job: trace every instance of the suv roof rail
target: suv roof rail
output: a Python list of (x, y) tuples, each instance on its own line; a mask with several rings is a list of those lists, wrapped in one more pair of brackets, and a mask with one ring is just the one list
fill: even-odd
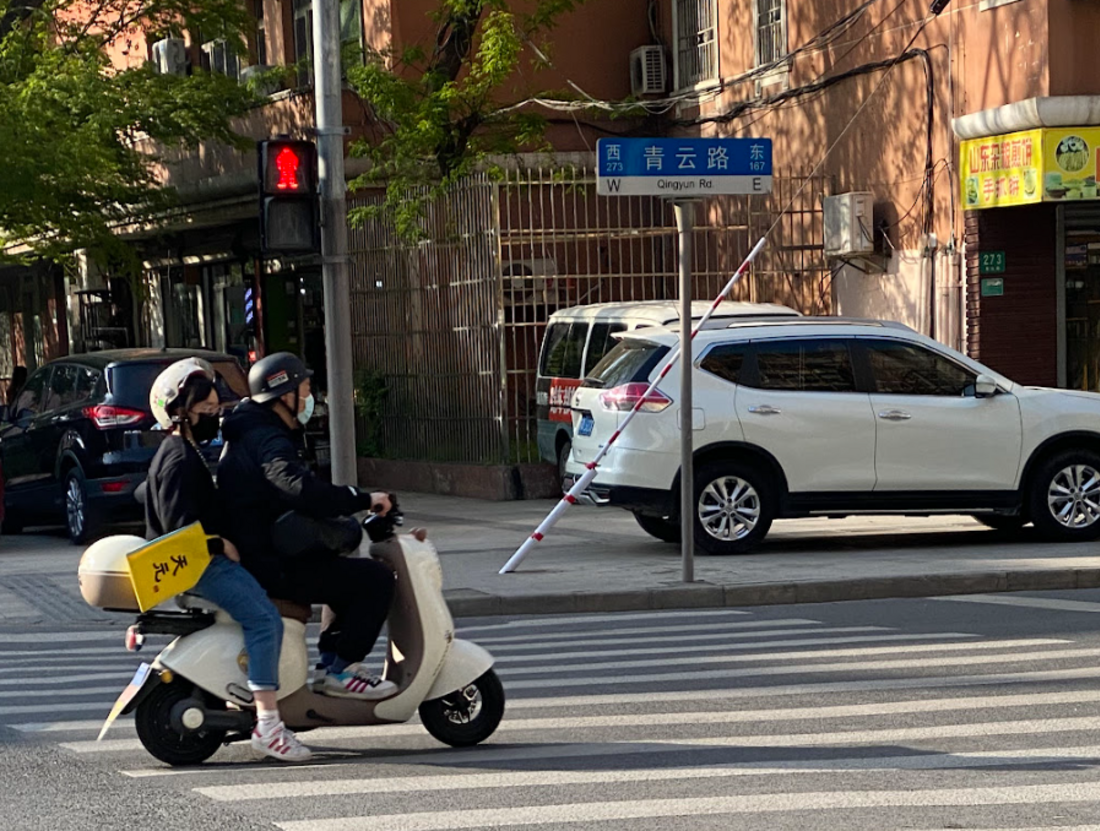
[(763, 320), (759, 318), (742, 318), (724, 321), (720, 321), (723, 325), (715, 328), (742, 328), (760, 326), (762, 322), (769, 326), (798, 326), (831, 325), (837, 324), (899, 329), (913, 331), (910, 327), (898, 322), (854, 317), (827, 316), (781, 317), (777, 316)]

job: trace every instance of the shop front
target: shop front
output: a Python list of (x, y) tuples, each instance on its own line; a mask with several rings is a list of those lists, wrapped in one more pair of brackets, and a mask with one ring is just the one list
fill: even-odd
[(1100, 193), (1097, 183), (1100, 154), (1100, 126), (1044, 128), (966, 140), (961, 143), (960, 181), (965, 218), (967, 263), (967, 344), (971, 355), (1020, 383), (1100, 391)]

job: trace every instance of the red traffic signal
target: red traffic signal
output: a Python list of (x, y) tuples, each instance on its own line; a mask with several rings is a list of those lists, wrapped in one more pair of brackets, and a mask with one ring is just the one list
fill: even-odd
[(294, 195), (312, 195), (316, 193), (316, 181), (317, 157), (315, 144), (307, 141), (271, 140), (259, 144), (259, 159), (262, 188), (265, 195), (279, 196)]

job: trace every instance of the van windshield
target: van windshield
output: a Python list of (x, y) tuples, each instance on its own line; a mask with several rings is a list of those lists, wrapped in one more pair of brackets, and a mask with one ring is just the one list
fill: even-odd
[(669, 352), (669, 347), (643, 340), (629, 339), (620, 342), (590, 371), (582, 386), (598, 388), (611, 388), (625, 383), (646, 381), (658, 364)]

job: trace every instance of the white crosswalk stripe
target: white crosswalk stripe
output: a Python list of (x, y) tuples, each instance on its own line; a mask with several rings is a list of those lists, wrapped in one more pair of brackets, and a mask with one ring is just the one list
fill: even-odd
[[(509, 699), (505, 718), (494, 737), (476, 749), (444, 749), (418, 724), (324, 728), (302, 736), (317, 754), (312, 764), (294, 767), (257, 762), (246, 747), (231, 745), (212, 760), (231, 763), (172, 769), (153, 761), (137, 739), (132, 715), (117, 722), (105, 742), (94, 741), (103, 717), (140, 660), (150, 660), (156, 648), (134, 657), (91, 638), (64, 645), (65, 676), (83, 680), (67, 686), (41, 674), (49, 659), (38, 646), (0, 643), (0, 722), (29, 740), (46, 742), (81, 757), (105, 760), (130, 779), (162, 779), (196, 799), (233, 807), (284, 831), (429, 831), (534, 826), (573, 830), (643, 822), (650, 828), (673, 828), (672, 818), (690, 818), (701, 827), (806, 828), (807, 811), (829, 816), (860, 810), (874, 827), (934, 829), (962, 810), (977, 818), (958, 827), (1023, 831), (1100, 831), (1100, 649), (1079, 644), (1072, 636), (991, 637), (965, 631), (900, 631), (870, 621), (838, 626), (809, 618), (723, 612), (582, 616), (489, 623), (458, 632), (492, 649)], [(1018, 805), (1020, 819), (1000, 826), (997, 811)], [(30, 691), (58, 701), (38, 703)]]

